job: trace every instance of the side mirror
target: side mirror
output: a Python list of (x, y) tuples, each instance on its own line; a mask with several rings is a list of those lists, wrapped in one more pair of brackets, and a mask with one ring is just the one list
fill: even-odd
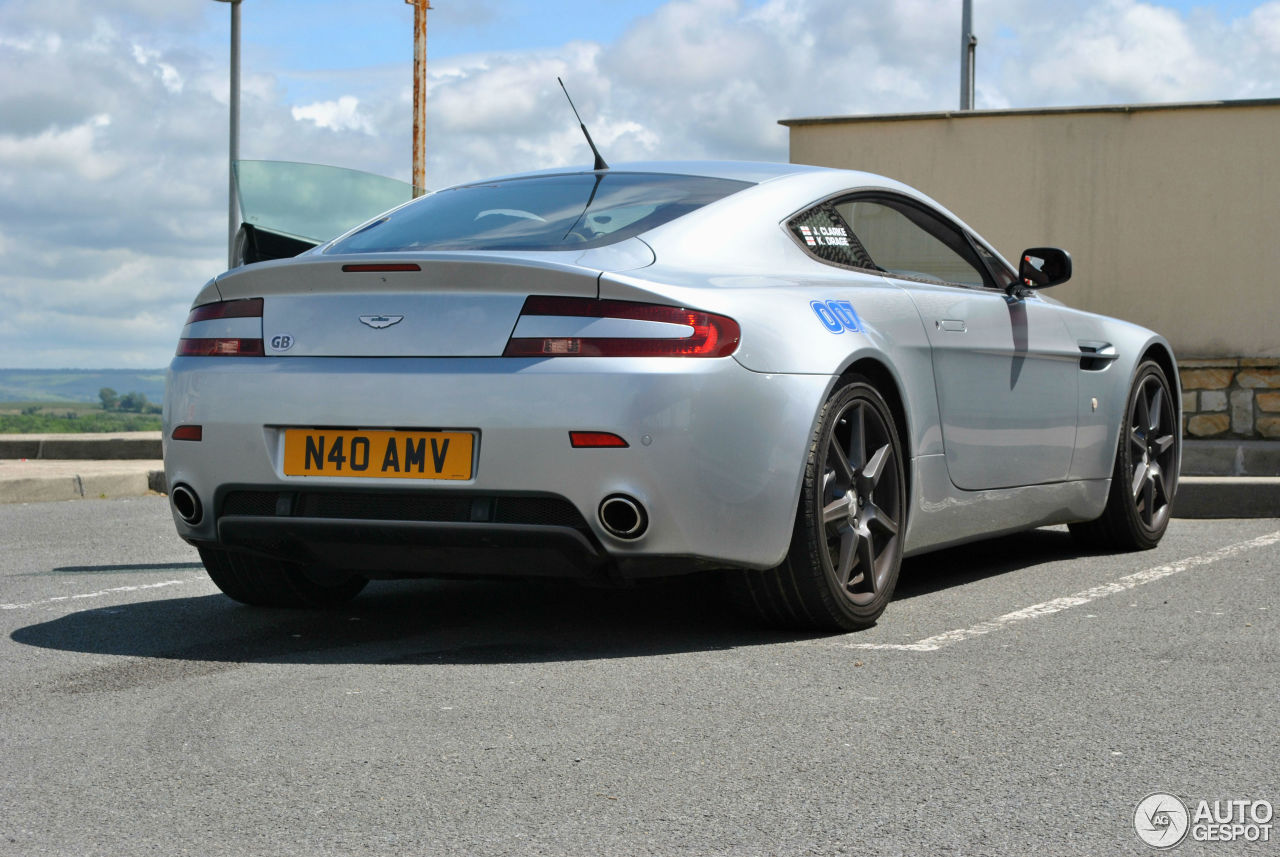
[(1027, 249), (1022, 253), (1019, 268), (1019, 286), (1032, 289), (1041, 289), (1060, 284), (1070, 279), (1072, 272), (1072, 262), (1069, 253), (1059, 248), (1047, 247)]

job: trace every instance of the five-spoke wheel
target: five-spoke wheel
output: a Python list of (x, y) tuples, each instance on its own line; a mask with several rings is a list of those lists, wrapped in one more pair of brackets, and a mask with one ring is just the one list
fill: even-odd
[(1156, 362), (1148, 361), (1139, 366), (1129, 396), (1115, 461), (1107, 507), (1097, 520), (1071, 525), (1072, 534), (1088, 546), (1106, 549), (1149, 549), (1158, 544), (1168, 524), (1177, 487), (1179, 468), (1179, 420), (1171, 386), (1164, 372)]
[(1169, 515), (1178, 472), (1177, 463), (1175, 412), (1166, 382), (1156, 374), (1147, 374), (1136, 386), (1129, 409), (1127, 429), (1130, 446), (1130, 489), (1135, 510), (1145, 528), (1149, 530), (1162, 529)]
[(811, 443), (790, 551), (781, 566), (766, 571), (731, 573), (735, 599), (741, 607), (774, 625), (822, 630), (855, 630), (873, 625), (893, 595), (901, 561), (907, 502), (902, 444), (891, 408), (878, 390), (866, 378), (852, 376), (832, 393), (821, 413)]
[(856, 396), (847, 401), (833, 419), (832, 430), (826, 444), (821, 494), (823, 523), (828, 559), (838, 592), (856, 604), (870, 603), (891, 584), (897, 569), (899, 524), (902, 514), (899, 459), (890, 419), (878, 410), (873, 400)]

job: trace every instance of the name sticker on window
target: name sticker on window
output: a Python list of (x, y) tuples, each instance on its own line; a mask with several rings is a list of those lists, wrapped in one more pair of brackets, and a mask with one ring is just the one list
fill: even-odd
[(802, 238), (808, 246), (838, 246), (845, 247), (849, 246), (849, 237), (847, 231), (841, 227), (835, 226), (806, 226), (802, 225), (798, 227)]

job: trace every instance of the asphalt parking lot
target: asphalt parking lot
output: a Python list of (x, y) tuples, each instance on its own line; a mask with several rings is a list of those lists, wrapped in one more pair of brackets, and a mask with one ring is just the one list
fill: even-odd
[[(513, 582), (377, 582), (339, 612), (269, 611), (237, 606), (207, 582), (194, 551), (176, 538), (162, 497), (0, 506), (0, 854), (828, 855), (1151, 854), (1134, 832), (1134, 808), (1153, 791), (1195, 801), (1280, 800), (1280, 622), (1280, 519), (1175, 520), (1156, 551), (1116, 555), (1082, 554), (1059, 527), (908, 560), (897, 596), (878, 626), (860, 634), (820, 637), (760, 631), (728, 612), (712, 577), (667, 581), (621, 590)], [(1197, 842), (1188, 837), (1172, 854), (1279, 853), (1276, 842)]]

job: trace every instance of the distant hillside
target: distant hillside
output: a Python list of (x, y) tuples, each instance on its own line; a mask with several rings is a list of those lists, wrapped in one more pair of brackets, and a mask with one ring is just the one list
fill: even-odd
[(47, 402), (69, 401), (99, 402), (99, 389), (107, 386), (122, 395), (132, 392), (143, 393), (151, 402), (159, 402), (163, 400), (165, 369), (145, 370), (108, 369), (100, 370), (78, 370), (0, 369), (0, 401)]

